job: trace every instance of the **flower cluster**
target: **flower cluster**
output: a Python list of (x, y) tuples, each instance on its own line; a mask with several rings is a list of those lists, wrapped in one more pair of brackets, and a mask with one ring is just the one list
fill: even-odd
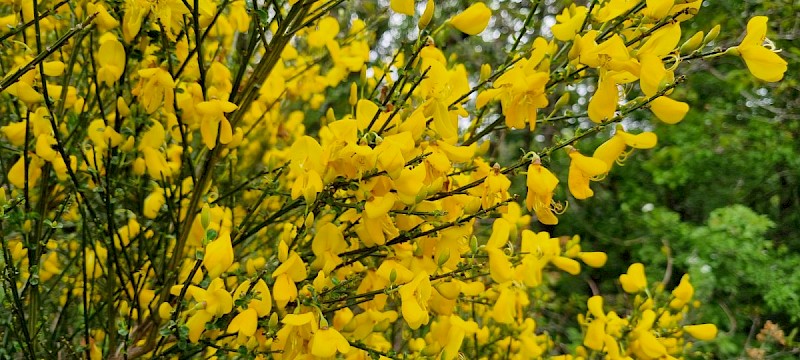
[[(62, 352), (91, 359), (193, 356), (225, 358), (385, 358), (409, 356), (454, 359), (464, 354), (477, 358), (504, 351), (511, 358), (572, 357), (538, 322), (542, 302), (552, 300), (551, 285), (562, 276), (604, 266), (607, 256), (603, 252), (583, 250), (579, 237), (563, 238), (532, 230), (532, 214), (541, 224), (554, 225), (567, 204), (557, 196), (560, 178), (566, 178), (570, 195), (578, 201), (594, 196), (590, 184), (601, 180), (634, 150), (656, 147), (656, 134), (619, 123), (632, 112), (647, 107), (664, 123), (679, 123), (689, 109), (672, 91), (682, 79), (674, 74), (684, 60), (717, 56), (727, 50), (705, 48), (716, 34), (680, 47), (681, 25), (699, 9), (701, 1), (605, 1), (594, 7), (571, 6), (557, 17), (551, 33), (521, 45), (522, 31), (504, 64), (483, 67), (480, 76), (437, 44), (437, 37), (452, 32), (482, 36), (493, 20), (491, 7), (479, 1), (448, 19), (436, 18), (435, 0), (419, 7), (413, 0), (389, 1), (394, 15), (417, 19), (418, 38), (400, 47), (391, 60), (374, 57), (376, 20), (338, 15), (341, 0), (220, 0), (0, 1), (3, 76), (0, 82), (0, 132), (2, 136), (0, 207), (4, 301), (12, 315), (4, 322), (24, 330), (14, 333), (14, 349), (31, 359)], [(602, 297), (592, 297), (580, 324), (585, 334), (576, 356), (661, 358), (683, 354), (685, 332), (702, 341), (714, 338), (714, 325), (689, 325), (687, 314), (693, 291), (687, 277), (671, 294), (649, 289), (640, 263), (619, 279), (624, 291), (636, 297), (624, 317), (604, 310)], [(490, 153), (493, 131), (502, 130), (573, 129), (572, 136), (529, 151), (512, 164), (500, 165)], [(779, 80), (787, 66), (763, 69), (782, 60), (764, 45), (765, 19), (755, 18), (737, 51), (757, 78)], [(604, 131), (614, 123), (616, 130), (590, 157), (579, 141)], [(511, 181), (525, 169), (527, 194), (523, 205)], [(575, 85), (594, 91), (579, 101), (568, 95)], [(567, 171), (551, 167), (550, 160), (561, 155), (571, 162)]]

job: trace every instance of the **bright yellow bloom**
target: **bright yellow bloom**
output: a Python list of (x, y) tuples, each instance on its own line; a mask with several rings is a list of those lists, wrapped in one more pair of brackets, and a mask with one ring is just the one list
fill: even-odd
[(584, 6), (578, 6), (575, 4), (570, 4), (570, 6), (564, 9), (563, 12), (555, 17), (557, 23), (551, 27), (551, 31), (556, 39), (562, 41), (569, 41), (573, 40), (583, 24), (587, 15), (587, 8)]
[(789, 64), (774, 51), (763, 46), (766, 36), (767, 24), (768, 18), (764, 16), (756, 16), (749, 20), (746, 35), (738, 47), (738, 52), (744, 60), (751, 73), (757, 78), (765, 81), (772, 82), (781, 80)]
[(604, 319), (594, 318), (589, 324), (583, 342), (585, 346), (593, 350), (599, 351), (603, 349), (606, 334), (605, 331), (605, 323)]
[[(493, 88), (479, 94), (476, 104), (477, 108), (482, 108), (488, 101), (496, 98), (500, 99), (506, 124), (511, 128), (520, 129), (525, 128), (527, 124), (532, 132), (535, 128), (538, 109), (546, 107), (548, 103), (545, 91), (545, 86), (550, 78), (548, 71), (539, 71), (535, 68), (541, 62), (532, 56), (528, 59), (522, 59), (513, 67), (504, 73), (494, 81)], [(538, 48), (546, 48), (547, 42), (537, 37)]]
[(675, 124), (683, 120), (689, 109), (689, 105), (684, 102), (674, 100), (665, 96), (660, 96), (652, 101), (650, 104), (651, 111), (662, 121), (668, 124)]
[(460, 31), (469, 35), (476, 35), (482, 32), (487, 26), (492, 14), (491, 10), (482, 2), (476, 2), (461, 13), (448, 20), (450, 24)]
[(146, 197), (144, 201), (143, 208), (143, 215), (148, 218), (152, 219), (156, 218), (161, 209), (164, 204), (166, 204), (166, 200), (162, 189), (158, 187)]
[(489, 256), (489, 263), (490, 273), (493, 280), (498, 283), (503, 283), (509, 280), (513, 277), (514, 273), (513, 267), (506, 254), (501, 249), (490, 247), (485, 248)]
[(227, 144), (233, 140), (233, 131), (230, 123), (227, 119), (224, 114), (237, 110), (238, 106), (230, 102), (217, 99), (212, 100), (202, 102), (196, 105), (196, 109), (202, 117), (200, 120), (200, 129), (203, 142), (209, 149), (213, 149), (216, 145), (217, 140), (221, 144)]
[(400, 287), (399, 292), (402, 304), (401, 308), (402, 316), (411, 329), (418, 329), (420, 326), (429, 322), (428, 301), (431, 296), (431, 292), (432, 288), (428, 274), (424, 271), (419, 271), (412, 281)]
[(226, 231), (221, 231), (218, 235), (216, 239), (210, 242), (206, 245), (206, 249), (203, 260), (203, 265), (206, 269), (209, 275), (209, 277), (213, 279), (218, 277), (232, 265), (234, 261), (234, 254), (231, 242), (230, 234)]
[(540, 160), (534, 160), (528, 168), (527, 175), (527, 187), (526, 206), (529, 210), (534, 211), (539, 221), (544, 224), (551, 225), (557, 224), (558, 220), (554, 213), (554, 208), (553, 193), (559, 181), (548, 169), (541, 166)]
[(604, 174), (608, 172), (608, 165), (601, 160), (593, 157), (588, 157), (581, 154), (572, 147), (569, 154), (571, 160), (569, 169), (568, 182), (570, 193), (577, 199), (585, 199), (591, 197), (594, 193), (589, 186), (590, 180), (592, 180), (597, 176)]
[(491, 312), (492, 318), (497, 322), (503, 324), (509, 324), (513, 323), (516, 316), (516, 301), (514, 291), (509, 284), (501, 287), (500, 293)]
[(606, 262), (608, 257), (606, 253), (602, 252), (580, 252), (577, 257), (587, 265), (594, 268), (599, 268), (604, 266)]
[(213, 317), (209, 312), (201, 310), (198, 311), (187, 320), (186, 325), (189, 329), (188, 337), (191, 343), (197, 343), (202, 333), (205, 329), (205, 324), (209, 322)]
[(644, 265), (640, 263), (635, 263), (630, 265), (626, 274), (622, 274), (619, 279), (624, 291), (633, 294), (645, 290), (647, 287), (647, 281), (644, 270)]
[(257, 328), (258, 314), (256, 310), (252, 308), (248, 308), (240, 313), (231, 320), (227, 328), (227, 332), (232, 333), (237, 333), (240, 335), (248, 336), (253, 336)]
[(342, 354), (346, 354), (350, 351), (351, 347), (349, 343), (339, 331), (332, 327), (322, 327), (314, 333), (310, 344), (311, 348), (311, 354), (316, 357), (325, 358), (333, 357), (338, 352)]
[(338, 255), (345, 250), (347, 246), (342, 233), (337, 226), (332, 223), (327, 223), (318, 229), (317, 233), (312, 242), (311, 248), (316, 258), (312, 264), (312, 268), (321, 269), (324, 273), (328, 274), (338, 265), (342, 263), (341, 259)]
[(608, 140), (599, 146), (594, 152), (592, 157), (599, 159), (606, 163), (610, 171), (615, 163), (621, 164), (630, 153), (625, 151), (627, 146), (636, 149), (648, 149), (654, 147), (657, 142), (657, 135), (651, 132), (644, 132), (640, 134), (633, 134), (625, 132), (622, 125), (617, 125), (615, 134)]
[(682, 277), (678, 286), (673, 289), (672, 294), (673, 298), (670, 302), (670, 307), (674, 309), (679, 309), (689, 302), (693, 296), (694, 292), (694, 289), (690, 282), (689, 274), (684, 274)]
[(126, 56), (124, 46), (115, 37), (105, 38), (101, 39), (101, 44), (97, 52), (97, 60), (99, 67), (97, 71), (97, 76), (99, 81), (108, 85), (113, 85), (123, 75), (125, 66)]

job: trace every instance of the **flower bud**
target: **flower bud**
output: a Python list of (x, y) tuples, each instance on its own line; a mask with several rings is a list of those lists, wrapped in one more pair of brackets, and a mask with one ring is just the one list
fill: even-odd
[(689, 54), (699, 49), (703, 43), (704, 35), (703, 31), (696, 32), (694, 35), (681, 45), (680, 50), (680, 54), (684, 55)]
[(351, 106), (355, 106), (358, 100), (358, 90), (357, 86), (355, 82), (352, 82), (350, 88), (350, 92), (349, 96), (348, 101)]
[(201, 212), (201, 224), (204, 229), (207, 229), (210, 224), (210, 208), (208, 204), (206, 203), (207, 204), (203, 204)]
[(703, 46), (704, 46), (713, 41), (716, 39), (720, 32), (720, 25), (716, 25), (710, 30), (703, 40), (702, 45)]
[(421, 30), (428, 26), (434, 14), (435, 6), (433, 0), (427, 0), (426, 7), (418, 23), (418, 28)]

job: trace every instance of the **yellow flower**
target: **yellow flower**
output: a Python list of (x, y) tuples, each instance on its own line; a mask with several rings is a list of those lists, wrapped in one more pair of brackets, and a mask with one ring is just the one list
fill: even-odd
[(221, 316), (230, 313), (233, 308), (233, 299), (230, 293), (226, 290), (224, 281), (220, 278), (216, 278), (208, 284), (208, 289), (204, 291), (197, 287), (194, 296), (196, 301), (204, 304), (204, 310), (215, 316)]
[(778, 81), (782, 79), (784, 74), (787, 70), (788, 63), (783, 59), (774, 51), (763, 46), (766, 36), (767, 24), (768, 18), (764, 16), (757, 16), (750, 19), (747, 26), (747, 31), (746, 35), (738, 47), (738, 51), (740, 55), (744, 60), (751, 73), (757, 78), (765, 81), (772, 82)]
[(503, 251), (497, 248), (487, 247), (485, 249), (489, 256), (489, 261), (490, 273), (493, 280), (498, 283), (503, 283), (509, 280), (513, 277), (514, 273), (511, 262)]
[(596, 318), (589, 323), (583, 342), (584, 345), (593, 350), (599, 351), (603, 349), (605, 337), (606, 336), (605, 329), (605, 320)]
[(222, 144), (228, 144), (233, 138), (233, 133), (231, 125), (224, 114), (237, 110), (238, 106), (230, 102), (217, 99), (212, 100), (202, 102), (196, 105), (196, 109), (202, 117), (200, 121), (200, 129), (203, 142), (209, 149), (213, 149), (216, 145), (217, 139)]
[(345, 250), (347, 246), (342, 233), (337, 226), (332, 223), (327, 223), (318, 229), (311, 246), (315, 259), (311, 266), (317, 269), (321, 268), (324, 273), (328, 274), (338, 265), (342, 263), (341, 259), (338, 255)]
[(621, 164), (630, 153), (625, 151), (627, 146), (637, 149), (648, 149), (654, 147), (657, 142), (657, 135), (651, 132), (644, 132), (640, 134), (632, 134), (625, 132), (623, 126), (618, 124), (614, 135), (608, 140), (599, 146), (593, 154), (593, 157), (601, 160), (607, 164), (610, 170), (616, 162)]
[(631, 294), (640, 292), (647, 288), (647, 281), (644, 270), (644, 265), (640, 263), (635, 263), (630, 265), (626, 274), (622, 274), (619, 279), (624, 291)]
[(230, 234), (226, 231), (221, 231), (216, 239), (207, 244), (203, 260), (203, 265), (206, 269), (209, 275), (209, 277), (213, 279), (218, 277), (232, 265), (234, 260), (234, 254), (231, 242)]
[[(549, 103), (545, 93), (545, 87), (549, 79), (549, 73), (545, 71), (537, 71), (535, 67), (539, 65), (541, 59), (535, 59), (533, 54), (529, 59), (521, 59), (517, 64), (495, 80), (493, 89), (486, 90), (477, 97), (476, 107), (481, 108), (491, 99), (500, 98), (502, 110), (507, 125), (512, 128), (519, 129), (525, 128), (527, 122), (532, 132), (535, 128), (538, 109), (546, 107)], [(547, 48), (547, 42), (540, 38), (536, 38), (534, 47)]]
[[(263, 317), (270, 314), (272, 305), (272, 298), (266, 283), (263, 279), (259, 279), (250, 291), (253, 297), (247, 305), (248, 308), (256, 310), (258, 317)], [(251, 287), (251, 283), (249, 280), (245, 280), (239, 285), (234, 293), (234, 298), (237, 299), (241, 298)]]
[(639, 336), (638, 342), (641, 350), (644, 355), (650, 358), (659, 358), (667, 354), (667, 351), (665, 347), (653, 333), (649, 331), (642, 331)]
[(469, 35), (476, 35), (482, 32), (487, 26), (492, 15), (491, 10), (482, 2), (473, 3), (473, 4), (461, 13), (450, 19), (449, 23), (460, 31)]
[(337, 352), (344, 354), (348, 353), (350, 351), (351, 347), (349, 343), (339, 331), (332, 327), (322, 327), (314, 333), (310, 344), (311, 348), (311, 355), (318, 357), (325, 358), (333, 357)]
[(713, 340), (716, 336), (718, 331), (716, 326), (713, 324), (701, 324), (699, 325), (688, 325), (683, 327), (683, 330), (690, 334), (693, 337), (697, 339), (706, 341)]
[[(273, 272), (272, 277), (275, 278), (272, 294), (279, 308), (284, 308), (288, 302), (296, 299), (298, 294), (296, 284), (294, 283), (304, 280), (307, 276), (307, 270), (306, 265), (297, 253), (292, 251), (277, 269)], [(281, 244), (285, 244), (282, 240)]]
[(510, 324), (514, 322), (516, 311), (516, 300), (514, 294), (514, 290), (510, 288), (510, 284), (505, 286), (503, 286), (492, 310), (492, 318), (497, 322), (503, 324)]
[(124, 46), (114, 36), (101, 39), (101, 44), (97, 52), (97, 59), (99, 67), (97, 71), (97, 76), (99, 81), (108, 85), (113, 85), (121, 77), (124, 72), (126, 57)]
[(671, 300), (669, 305), (674, 309), (678, 309), (682, 308), (685, 304), (689, 302), (693, 296), (694, 292), (694, 289), (690, 282), (689, 274), (684, 274), (681, 279), (679, 284), (672, 292), (673, 299)]
[(429, 314), (427, 309), (429, 300), (431, 296), (431, 292), (432, 288), (428, 274), (424, 270), (417, 273), (412, 281), (400, 287), (399, 292), (402, 304), (401, 307), (402, 315), (407, 324), (413, 329), (419, 328), (420, 326), (429, 322)]
[(537, 159), (532, 162), (527, 171), (527, 188), (526, 205), (528, 209), (534, 211), (539, 221), (544, 224), (549, 225), (554, 225), (559, 222), (554, 213), (554, 208), (553, 193), (559, 181), (548, 169), (541, 166), (540, 160)]
[(616, 110), (619, 99), (618, 89), (616, 84), (610, 76), (601, 76), (597, 86), (597, 89), (589, 102), (588, 109), (589, 119), (596, 123), (600, 123), (612, 118), (613, 118)]
[(163, 105), (165, 105), (165, 111), (171, 112), (173, 108), (175, 83), (170, 73), (164, 69), (158, 68), (146, 68), (148, 69), (139, 70), (138, 74), (142, 79), (141, 83), (131, 92), (138, 96), (139, 102), (145, 109), (148, 114), (152, 114)]
[(569, 169), (568, 182), (570, 193), (577, 199), (585, 199), (590, 197), (594, 194), (589, 185), (590, 180), (597, 176), (604, 174), (608, 171), (608, 165), (601, 160), (593, 157), (588, 157), (581, 154), (572, 147), (569, 154), (571, 160)]
[(686, 103), (674, 100), (665, 96), (660, 96), (652, 101), (650, 104), (651, 111), (663, 122), (669, 124), (675, 124), (681, 121), (685, 116), (688, 113), (689, 107)]
[(607, 260), (607, 254), (603, 252), (580, 252), (577, 257), (587, 265), (594, 268), (599, 268), (604, 266)]
[(205, 329), (205, 325), (214, 317), (211, 314), (203, 310), (199, 310), (187, 320), (186, 325), (189, 329), (188, 338), (193, 343), (197, 343), (202, 333)]
[(253, 336), (257, 328), (258, 314), (256, 310), (252, 308), (248, 308), (240, 313), (232, 319), (227, 328), (227, 333), (237, 333), (240, 335), (249, 336)]
[(576, 4), (571, 4), (569, 8), (565, 8), (561, 14), (555, 17), (557, 23), (551, 27), (551, 31), (556, 39), (562, 41), (568, 41), (573, 40), (575, 36), (584, 22), (587, 15), (587, 8), (584, 6), (576, 6)]

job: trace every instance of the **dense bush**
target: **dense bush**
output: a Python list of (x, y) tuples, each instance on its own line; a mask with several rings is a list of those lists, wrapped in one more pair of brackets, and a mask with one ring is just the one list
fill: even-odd
[[(718, 260), (716, 249), (694, 245), (697, 239), (710, 237), (736, 251), (736, 235), (754, 250), (748, 274), (758, 274), (773, 249), (762, 237), (770, 222), (741, 208), (714, 213), (707, 227), (674, 233), (678, 258), (690, 275), (671, 274), (660, 281), (647, 277), (642, 262), (614, 263), (611, 272), (600, 272), (608, 257), (605, 250), (576, 236), (547, 233), (565, 212), (578, 213), (598, 202), (590, 183), (602, 181), (635, 150), (655, 148), (658, 136), (637, 120), (644, 114), (668, 125), (680, 122), (690, 109), (679, 93), (687, 62), (736, 55), (759, 81), (779, 81), (788, 67), (767, 35), (767, 17), (754, 16), (743, 30), (709, 27), (689, 34), (681, 30), (700, 10), (701, 1), (597, 1), (557, 9), (541, 0), (519, 5), (516, 19), (505, 4), (498, 12), (480, 1), (447, 16), (434, 1), (393, 0), (388, 3), (292, 0), (267, 2), (231, 0), (27, 1), (0, 1), (2, 143), (0, 196), (3, 281), (2, 357), (35, 359), (45, 357), (130, 358), (143, 357), (294, 358), (467, 357), (654, 358), (696, 356), (707, 348), (692, 346), (716, 338), (717, 326), (693, 321), (713, 292), (732, 292), (706, 286), (708, 273), (694, 258), (714, 265), (725, 286), (745, 285)], [(473, 53), (456, 51), (461, 40), (503, 49), (484, 64)], [(777, 307), (793, 293), (763, 290), (765, 306)], [(416, 25), (404, 38), (390, 38), (392, 21)], [(674, 223), (668, 212), (657, 211), (646, 221)], [(752, 227), (732, 222), (731, 217), (750, 216)], [(642, 256), (659, 265), (659, 255)], [(747, 284), (765, 285), (760, 277)]]

